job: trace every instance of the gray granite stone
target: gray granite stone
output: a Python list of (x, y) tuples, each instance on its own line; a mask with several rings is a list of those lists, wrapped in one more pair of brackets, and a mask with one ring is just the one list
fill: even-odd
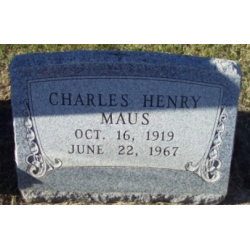
[(224, 199), (227, 193), (234, 138), (238, 98), (241, 86), (241, 74), (239, 66), (236, 62), (220, 59), (214, 59), (155, 53), (85, 51), (76, 52), (34, 54), (15, 56), (10, 66), (11, 88), (16, 150), (15, 152), (19, 189), (27, 202), (94, 201), (108, 202), (123, 201), (155, 202), (160, 201), (205, 204), (218, 203)]

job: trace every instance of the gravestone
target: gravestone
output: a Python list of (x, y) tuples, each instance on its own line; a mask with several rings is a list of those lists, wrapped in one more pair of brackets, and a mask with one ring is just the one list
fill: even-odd
[(220, 59), (203, 58), (157, 53), (86, 51), (77, 52), (32, 54), (15, 56), (10, 67), (12, 102), (15, 138), (15, 154), (19, 188), (24, 199), (29, 202), (58, 202), (62, 201), (107, 202), (124, 201), (155, 202), (159, 201), (203, 204), (220, 203), (225, 197), (227, 192), (234, 138), (238, 98), (241, 86), (241, 75), (239, 66), (236, 62)]

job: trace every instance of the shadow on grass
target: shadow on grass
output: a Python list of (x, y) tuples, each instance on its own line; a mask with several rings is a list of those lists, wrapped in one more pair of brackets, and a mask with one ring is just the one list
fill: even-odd
[(14, 151), (14, 140), (12, 120), (12, 116), (11, 105), (10, 101), (0, 101), (0, 204), (11, 204), (14, 197), (17, 203), (21, 203), (21, 197), (17, 187), (17, 177), (15, 168)]
[[(239, 112), (238, 115), (234, 149), (228, 192), (226, 199), (221, 204), (237, 204), (250, 203), (250, 113), (244, 112)], [(0, 101), (0, 204), (13, 204), (13, 196), (16, 204), (20, 204), (24, 203), (21, 198), (17, 185), (17, 179), (14, 156), (14, 140), (12, 120), (11, 101)]]
[(250, 112), (238, 112), (237, 124), (235, 137), (234, 150), (231, 167), (230, 179), (229, 183), (228, 194), (226, 198), (222, 204), (233, 204), (250, 203)]

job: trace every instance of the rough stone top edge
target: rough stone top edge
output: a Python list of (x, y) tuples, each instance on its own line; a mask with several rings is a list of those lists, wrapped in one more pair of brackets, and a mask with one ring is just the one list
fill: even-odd
[(169, 65), (180, 67), (194, 67), (198, 69), (208, 69), (208, 67), (210, 71), (213, 67), (215, 70), (224, 71), (225, 68), (228, 74), (236, 74), (241, 76), (241, 71), (238, 62), (224, 59), (220, 59), (203, 57), (190, 56), (175, 54), (151, 52), (123, 51), (82, 51), (60, 52), (52, 52), (40, 53), (17, 55), (12, 59), (10, 66), (10, 70), (20, 68), (37, 66), (54, 65), (76, 64), (91, 63), (106, 63), (129, 64), (136, 64)]

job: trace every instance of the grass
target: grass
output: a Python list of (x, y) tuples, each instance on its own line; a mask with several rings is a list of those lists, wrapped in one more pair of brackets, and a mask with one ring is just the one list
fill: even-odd
[(250, 45), (157, 45), (144, 44), (138, 45), (112, 45), (108, 44), (106, 45), (0, 45), (0, 139), (0, 204), (24, 204), (18, 192), (16, 177), (14, 166), (14, 152), (13, 133), (10, 101), (11, 97), (8, 67), (14, 55), (29, 53), (48, 52), (60, 52), (78, 50), (118, 50), (145, 51), (168, 53), (206, 57), (221, 58), (238, 61), (240, 63), (243, 77), (242, 81), (243, 85), (239, 100), (239, 113), (237, 121), (237, 125), (235, 141), (235, 148), (233, 156), (232, 163), (228, 195), (223, 204), (244, 204), (250, 202), (250, 112)]

